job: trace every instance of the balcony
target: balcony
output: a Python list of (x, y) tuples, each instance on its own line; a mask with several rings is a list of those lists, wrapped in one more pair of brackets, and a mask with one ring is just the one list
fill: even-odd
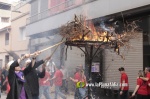
[(2, 17), (10, 17), (11, 15), (11, 11), (7, 10), (0, 9), (1, 18)]
[(46, 10), (40, 13), (34, 15), (28, 18), (27, 19), (27, 24), (30, 24), (38, 21), (51, 16), (58, 14), (63, 12), (74, 8), (87, 3), (94, 1), (97, 1), (95, 0), (69, 0), (64, 2), (60, 4), (59, 4), (56, 6)]
[[(53, 31), (74, 18), (74, 14), (79, 15), (84, 15), (88, 18), (86, 19), (93, 19), (109, 15), (116, 13), (119, 13), (128, 10), (143, 6), (147, 5), (150, 3), (149, 0), (145, 0), (144, 2), (140, 0), (139, 1), (135, 0), (123, 0), (125, 1), (116, 0), (116, 2), (113, 1), (115, 0), (69, 0), (56, 6), (47, 10), (27, 18), (27, 23), (26, 27), (27, 31), (27, 36), (30, 36), (36, 34), (43, 34), (48, 32), (49, 34), (53, 33), (50, 31)], [(76, 1), (80, 1), (81, 2), (76, 2)], [(56, 33), (58, 32), (53, 32)]]
[(21, 7), (32, 1), (33, 0), (27, 0), (23, 1), (19, 1), (21, 2), (17, 4), (18, 5), (12, 6), (12, 11), (15, 11)]

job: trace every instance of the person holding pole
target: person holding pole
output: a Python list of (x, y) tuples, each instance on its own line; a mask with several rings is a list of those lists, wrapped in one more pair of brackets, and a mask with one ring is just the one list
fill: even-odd
[(29, 66), (31, 70), (30, 72), (26, 77), (28, 83), (31, 91), (32, 97), (34, 99), (39, 99), (39, 83), (38, 78), (43, 78), (45, 75), (45, 69), (41, 72), (37, 72), (36, 68), (38, 68), (41, 64), (45, 63), (49, 60), (50, 60), (52, 56), (54, 53), (54, 52), (49, 56), (46, 58), (36, 62), (36, 55), (37, 57), (40, 53), (52, 48), (57, 46), (57, 47), (64, 42), (60, 42), (54, 45), (44, 49), (40, 51), (38, 51), (32, 54), (30, 54), (31, 56), (34, 55), (34, 58), (33, 56), (32, 61), (29, 65)]
[(39, 83), (38, 78), (43, 78), (45, 75), (45, 70), (44, 68), (42, 72), (39, 72), (35, 69), (37, 68), (42, 64), (47, 61), (52, 57), (50, 56), (49, 56), (46, 58), (36, 62), (36, 56), (37, 56), (41, 53), (39, 50), (38, 53), (37, 51), (32, 59), (32, 62), (30, 63), (28, 67), (31, 69), (29, 73), (27, 74), (26, 78), (30, 88), (32, 96), (32, 99), (39, 99)]
[(26, 79), (26, 77), (25, 77), (29, 72), (28, 73), (29, 69), (28, 71), (29, 68), (24, 69), (26, 70), (21, 71), (21, 68), (19, 66), (20, 61), (22, 61), (24, 59), (29, 57), (31, 55), (27, 54), (25, 55), (21, 58), (17, 60), (13, 61), (10, 61), (7, 66), (8, 72), (8, 81), (10, 86), (10, 90), (8, 94), (6, 99), (32, 99), (31, 93), (27, 82)]
[[(22, 57), (19, 59), (15, 61), (9, 62), (8, 66), (6, 67), (10, 67), (8, 77), (8, 81), (10, 85), (10, 87), (11, 87), (9, 92), (7, 96), (7, 99), (39, 99), (39, 86), (38, 77), (42, 77), (41, 78), (45, 76), (45, 68), (42, 73), (37, 72), (36, 69), (38, 67), (42, 64), (50, 59), (52, 55), (47, 57), (47, 58), (44, 59), (36, 62), (36, 56), (37, 56), (42, 52), (49, 49), (59, 45), (64, 42), (61, 42), (57, 44), (49, 47), (40, 51), (38, 51), (32, 54), (26, 54)], [(19, 65), (20, 61), (24, 59), (25, 58), (30, 58), (28, 57), (33, 56), (32, 60), (27, 67), (27, 68), (24, 69), (22, 73), (20, 66), (19, 68)]]

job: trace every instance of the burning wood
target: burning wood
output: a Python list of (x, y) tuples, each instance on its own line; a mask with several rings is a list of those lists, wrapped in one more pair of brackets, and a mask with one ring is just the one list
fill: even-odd
[[(66, 38), (66, 40), (65, 44), (67, 45), (66, 52), (67, 54), (67, 50), (68, 46), (76, 46), (82, 50), (85, 54), (87, 57), (87, 62), (88, 70), (89, 70), (87, 74), (88, 74), (88, 83), (92, 82), (91, 81), (91, 70), (93, 58), (94, 58), (100, 49), (114, 49), (114, 53), (115, 51), (125, 62), (125, 58), (124, 53), (121, 54), (120, 48), (122, 47), (127, 48), (131, 48), (130, 41), (130, 39), (133, 39), (138, 37), (138, 35), (139, 27), (137, 26), (135, 21), (134, 21), (130, 23), (127, 22), (127, 23), (123, 25), (118, 25), (120, 24), (118, 21), (109, 25), (106, 26), (103, 21), (99, 23), (101, 24), (100, 25), (95, 27), (94, 24), (93, 25), (91, 21), (86, 23), (85, 18), (81, 17), (83, 16), (77, 17), (75, 14), (75, 17), (73, 21), (69, 22), (61, 27), (60, 35), (62, 35), (62, 37)], [(88, 85), (88, 98), (92, 99), (91, 98), (90, 93), (90, 88)], [(80, 47), (84, 47), (85, 48), (85, 52), (82, 48)], [(95, 48), (96, 51), (92, 50), (95, 49), (92, 47), (96, 47)], [(87, 49), (88, 46), (88, 51)]]
[[(87, 44), (90, 45), (94, 45), (95, 47), (103, 45), (103, 48), (114, 48), (114, 51), (118, 53), (123, 59), (125, 58), (121, 55), (120, 54), (120, 50), (119, 52), (120, 47), (125, 46), (129, 46), (126, 48), (130, 48), (130, 44), (129, 43), (130, 39), (133, 39), (138, 37), (138, 33), (140, 29), (139, 28), (136, 24), (136, 21), (130, 22), (125, 22), (127, 23), (121, 26), (124, 26), (122, 32), (121, 30), (117, 23), (118, 21), (114, 23), (112, 23), (112, 25), (107, 26), (103, 23), (105, 22), (99, 22), (101, 23), (100, 25), (95, 27), (92, 23), (91, 21), (87, 22), (86, 22), (84, 17), (83, 16), (77, 17), (75, 14), (75, 17), (73, 21), (69, 22), (61, 27), (61, 30), (60, 35), (62, 35), (65, 39), (66, 37), (66, 45), (73, 46), (78, 46), (83, 47)], [(104, 47), (105, 46), (107, 47)]]

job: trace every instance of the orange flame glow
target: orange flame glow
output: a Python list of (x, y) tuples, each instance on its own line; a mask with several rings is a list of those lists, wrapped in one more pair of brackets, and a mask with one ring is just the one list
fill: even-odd
[[(91, 21), (88, 25), (89, 29), (88, 27), (89, 31), (89, 33), (85, 35), (85, 33), (79, 33), (81, 34), (77, 37), (72, 38), (72, 41), (81, 40), (81, 39), (85, 41), (98, 41), (109, 42), (109, 38), (107, 38), (108, 32), (102, 32), (96, 31), (96, 29), (93, 23)], [(85, 23), (84, 21), (84, 26), (87, 27), (86, 21)]]

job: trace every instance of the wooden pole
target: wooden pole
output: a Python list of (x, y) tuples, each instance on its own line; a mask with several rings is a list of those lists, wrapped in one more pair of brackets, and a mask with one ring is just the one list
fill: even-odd
[(39, 52), (43, 52), (54, 47), (59, 45), (63, 43), (65, 41), (61, 42), (60, 42), (54, 45), (44, 49)]
[[(40, 50), (41, 54), (43, 52), (56, 46), (58, 46), (66, 41), (62, 41), (52, 46), (46, 48), (42, 50)], [(53, 55), (57, 48), (56, 48), (52, 54)], [(35, 54), (33, 53), (31, 54), (29, 55), (32, 56)]]

